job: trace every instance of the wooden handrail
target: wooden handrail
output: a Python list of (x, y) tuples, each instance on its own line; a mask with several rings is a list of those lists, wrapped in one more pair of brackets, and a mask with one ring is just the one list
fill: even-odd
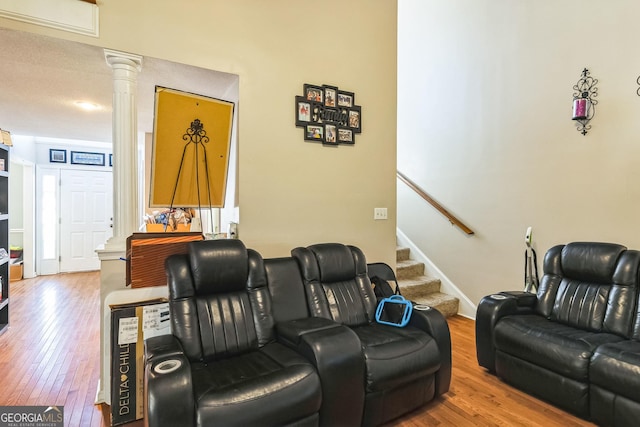
[(456, 226), (463, 230), (467, 235), (473, 235), (474, 231), (469, 228), (435, 200), (427, 193), (405, 175), (399, 171), (397, 171), (398, 178), (430, 204), (437, 210), (441, 213), (449, 220), (451, 224)]

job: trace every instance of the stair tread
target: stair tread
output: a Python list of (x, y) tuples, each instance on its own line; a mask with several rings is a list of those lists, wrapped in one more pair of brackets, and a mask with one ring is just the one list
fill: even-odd
[(441, 292), (431, 292), (419, 298), (419, 301), (415, 299), (415, 302), (419, 303), (428, 304), (424, 301), (431, 301), (435, 304), (444, 301), (459, 300), (455, 297)]
[(427, 305), (436, 309), (442, 313), (446, 317), (457, 314), (459, 305), (459, 301), (456, 297), (439, 292), (435, 292), (419, 298), (417, 298), (411, 300), (418, 304)]
[(397, 263), (396, 273), (398, 280), (403, 280), (410, 279), (417, 276), (423, 276), (425, 272), (425, 267), (424, 263), (411, 260), (406, 261), (402, 261)]
[(410, 278), (402, 279), (398, 279), (398, 283), (401, 288), (430, 284), (436, 282), (440, 285), (440, 279), (428, 276), (420, 275), (422, 276), (413, 276)]
[(397, 269), (405, 268), (409, 268), (413, 266), (419, 265), (423, 265), (424, 263), (411, 259), (406, 260), (398, 261), (397, 260), (396, 266), (397, 264)]

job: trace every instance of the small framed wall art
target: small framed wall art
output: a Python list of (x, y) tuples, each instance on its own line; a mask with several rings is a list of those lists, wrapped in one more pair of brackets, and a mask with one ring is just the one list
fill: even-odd
[(355, 134), (361, 133), (362, 127), (362, 111), (361, 106), (355, 104), (355, 93), (341, 90), (337, 86), (303, 84), (303, 95), (295, 97), (295, 125), (304, 129), (304, 140), (319, 142), (326, 145), (355, 144)]
[(50, 149), (49, 152), (49, 159), (50, 163), (66, 163), (67, 161), (67, 151), (63, 149)]
[(71, 157), (70, 164), (82, 165), (105, 166), (105, 153), (95, 153), (87, 152), (71, 151)]

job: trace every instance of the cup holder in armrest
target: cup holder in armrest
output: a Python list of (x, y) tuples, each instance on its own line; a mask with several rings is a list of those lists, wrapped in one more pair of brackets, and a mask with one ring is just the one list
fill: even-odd
[(498, 294), (493, 294), (489, 297), (495, 300), (503, 300), (508, 298), (504, 295)]
[(170, 359), (161, 362), (155, 365), (153, 369), (155, 373), (160, 374), (167, 374), (175, 371), (182, 366), (182, 361), (177, 359)]
[(427, 305), (421, 304), (417, 304), (413, 306), (413, 309), (421, 311), (427, 311), (432, 309), (433, 308)]

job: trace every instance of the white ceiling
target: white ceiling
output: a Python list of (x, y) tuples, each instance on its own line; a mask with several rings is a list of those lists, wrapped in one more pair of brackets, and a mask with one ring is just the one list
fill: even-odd
[[(0, 128), (17, 135), (101, 142), (112, 142), (112, 111), (111, 107), (113, 90), (112, 70), (106, 62), (102, 48), (29, 33), (0, 28)], [(156, 85), (235, 102), (238, 97), (238, 76), (152, 58), (144, 57), (141, 71), (138, 77), (138, 132), (153, 132), (154, 99)], [(75, 106), (74, 101), (88, 101), (102, 106), (101, 110), (90, 112), (84, 111)]]

